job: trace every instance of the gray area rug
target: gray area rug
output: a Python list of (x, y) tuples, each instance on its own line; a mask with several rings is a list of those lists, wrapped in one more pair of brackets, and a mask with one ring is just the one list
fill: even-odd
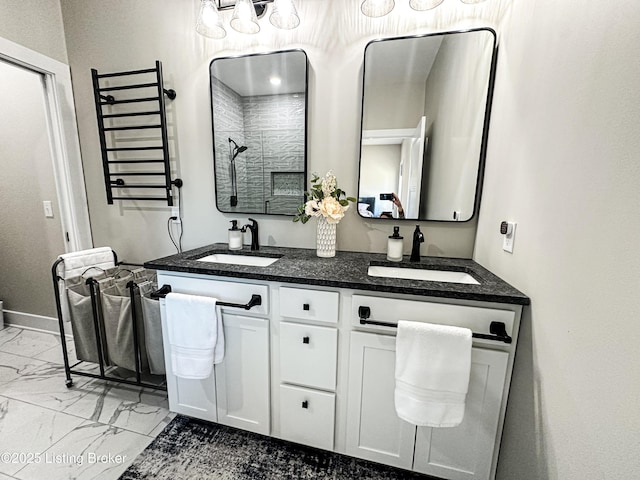
[(276, 479), (331, 479), (335, 480), (398, 479), (427, 479), (431, 477), (285, 441), (179, 415), (162, 432), (135, 460), (119, 480), (148, 479), (186, 480), (211, 479), (247, 480)]

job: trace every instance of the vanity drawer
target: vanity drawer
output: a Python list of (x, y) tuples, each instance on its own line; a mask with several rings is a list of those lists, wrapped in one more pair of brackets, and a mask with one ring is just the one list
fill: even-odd
[(285, 287), (281, 287), (279, 295), (280, 301), (280, 316), (334, 324), (338, 322), (338, 316), (339, 296), (338, 292), (334, 292), (293, 288)]
[(328, 450), (333, 450), (334, 442), (335, 394), (315, 391), (303, 388), (280, 385), (280, 432), (283, 439)]
[(328, 390), (334, 390), (336, 385), (337, 341), (338, 332), (335, 328), (280, 322), (280, 377), (282, 382), (296, 384)]

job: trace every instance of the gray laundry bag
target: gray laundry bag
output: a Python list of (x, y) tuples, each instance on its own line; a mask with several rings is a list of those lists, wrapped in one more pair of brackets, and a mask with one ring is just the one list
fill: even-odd
[(155, 375), (166, 375), (163, 342), (159, 300), (150, 297), (150, 293), (157, 289), (157, 282), (148, 282), (139, 285), (141, 295), (143, 320), (144, 324), (145, 340), (150, 372)]
[[(86, 278), (79, 276), (65, 279), (66, 292), (76, 354), (77, 360), (99, 363), (98, 344), (100, 345), (104, 366), (110, 366), (106, 338), (106, 334), (103, 323), (99, 300), (96, 301), (97, 307), (98, 338), (97, 339), (93, 312), (90, 286), (86, 284)], [(98, 283), (97, 292), (101, 288), (109, 288), (113, 283), (113, 279), (101, 273), (98, 277), (94, 277)]]
[[(145, 331), (143, 318), (140, 292), (137, 288), (133, 288), (133, 297), (127, 284), (134, 279), (134, 274), (130, 273), (123, 277), (115, 278), (112, 285), (101, 290), (100, 295), (101, 307), (109, 359), (112, 364), (136, 372), (136, 355), (133, 314), (136, 315), (136, 330), (138, 345), (138, 352), (140, 372), (149, 373), (149, 364), (146, 350)], [(137, 279), (144, 281), (141, 276)]]

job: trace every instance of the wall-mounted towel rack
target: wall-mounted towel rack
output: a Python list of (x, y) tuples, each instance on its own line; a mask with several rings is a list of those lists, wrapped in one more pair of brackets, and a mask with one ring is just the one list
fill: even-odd
[[(222, 306), (238, 308), (249, 310), (255, 306), (258, 306), (262, 304), (262, 296), (254, 293), (251, 297), (250, 301), (245, 304), (234, 303), (230, 302), (223, 302), (219, 301), (216, 303), (218, 306)], [(149, 295), (153, 298), (165, 298), (166, 295), (172, 291), (171, 286), (166, 284), (154, 292)]]
[[(162, 65), (160, 61), (156, 61), (155, 68), (111, 73), (99, 74), (96, 69), (91, 69), (94, 93), (107, 199), (108, 204), (113, 204), (113, 200), (139, 200), (166, 201), (169, 206), (173, 206), (172, 187), (182, 188), (183, 181), (178, 178), (172, 180), (171, 175), (164, 94), (171, 100), (176, 99), (176, 91), (163, 88)], [(137, 131), (159, 131), (157, 135), (124, 139), (115, 137), (116, 132)], [(104, 79), (115, 79), (119, 77), (145, 78), (153, 75), (153, 81), (136, 80), (132, 83), (121, 85), (106, 85)], [(164, 190), (162, 196), (136, 196), (122, 195), (127, 189)], [(139, 104), (152, 105), (138, 110), (129, 109), (120, 110), (120, 105)], [(148, 123), (133, 123), (134, 117), (148, 117)], [(126, 91), (144, 91), (139, 97), (127, 96)], [(124, 142), (129, 145), (133, 142), (144, 143), (145, 146), (121, 146)], [(124, 177), (133, 177), (136, 181), (130, 184)], [(132, 166), (137, 170), (127, 170), (128, 166)], [(146, 145), (149, 143), (159, 143), (159, 145)], [(119, 123), (122, 119), (129, 123)], [(159, 155), (148, 156), (155, 152)], [(158, 183), (158, 177), (163, 179)], [(133, 158), (137, 154), (139, 158)]]
[[(512, 343), (512, 337), (507, 334), (505, 324), (501, 322), (492, 321), (489, 326), (490, 334), (479, 333), (473, 332), (471, 337), (475, 338), (484, 339), (503, 342), (508, 344)], [(394, 323), (369, 320), (371, 313), (370, 307), (366, 306), (361, 306), (358, 308), (359, 322), (362, 325), (375, 325), (393, 328), (397, 328), (397, 324)]]

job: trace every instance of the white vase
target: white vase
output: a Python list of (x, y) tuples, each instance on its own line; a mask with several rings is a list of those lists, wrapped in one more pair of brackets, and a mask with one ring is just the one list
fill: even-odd
[(319, 257), (328, 258), (335, 257), (336, 251), (336, 230), (337, 224), (328, 223), (325, 217), (319, 216), (317, 224), (317, 256)]

